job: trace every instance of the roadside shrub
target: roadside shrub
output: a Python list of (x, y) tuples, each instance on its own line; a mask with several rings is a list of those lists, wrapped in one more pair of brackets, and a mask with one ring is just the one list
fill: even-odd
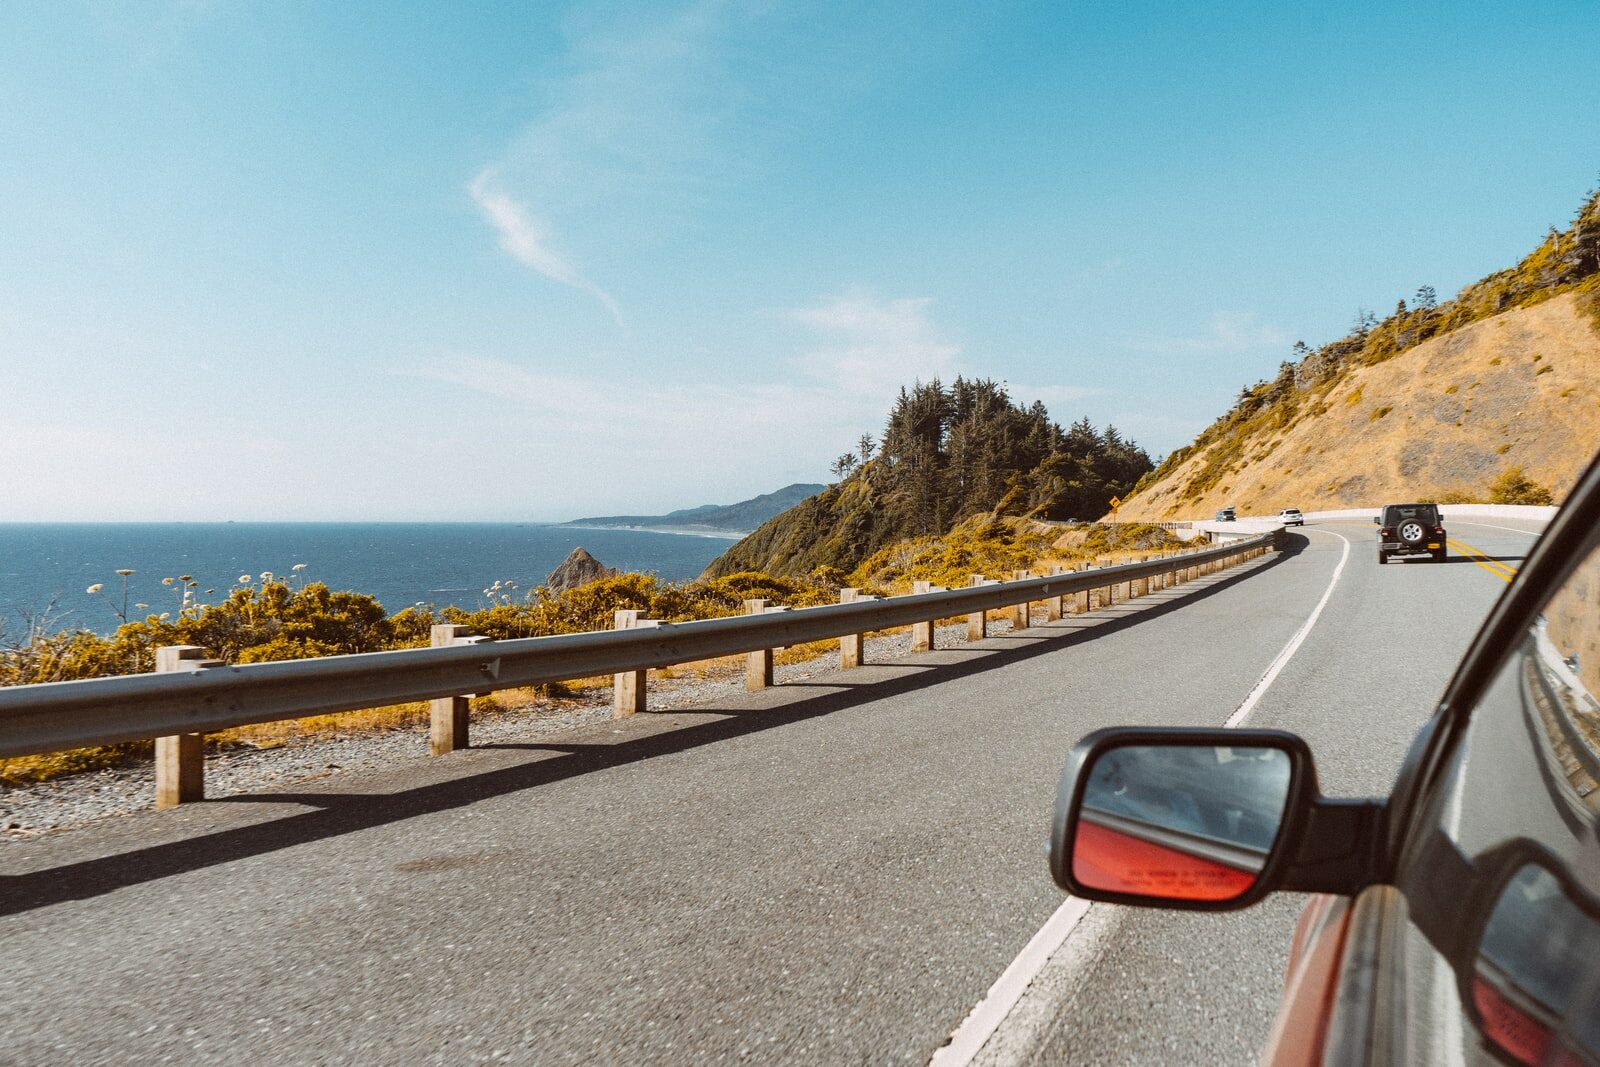
[(1489, 487), (1489, 501), (1494, 504), (1549, 505), (1555, 503), (1549, 489), (1534, 482), (1526, 477), (1521, 466), (1513, 466), (1506, 469)]

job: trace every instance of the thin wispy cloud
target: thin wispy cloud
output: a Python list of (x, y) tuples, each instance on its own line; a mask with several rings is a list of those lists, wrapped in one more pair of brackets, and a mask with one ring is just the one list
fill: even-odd
[(771, 382), (737, 386), (711, 381), (656, 383), (643, 392), (637, 381), (623, 377), (582, 376), (533, 368), (514, 361), (460, 353), (414, 366), (408, 374), (457, 387), (494, 402), (483, 405), (480, 425), (513, 434), (528, 447), (508, 464), (527, 463), (526, 479), (535, 484), (571, 483), (560, 487), (572, 498), (602, 490), (642, 492), (648, 486), (679, 486), (710, 478), (730, 480), (728, 456), (736, 456), (740, 491), (766, 491), (775, 477), (814, 481), (822, 476), (830, 459), (852, 444), (863, 430), (876, 430), (883, 412), (866, 412), (839, 389), (808, 382)]
[(672, 12), (577, 8), (565, 18), (566, 53), (562, 73), (537, 86), (535, 117), (509, 136), (505, 148), (468, 183), (472, 199), (499, 235), (501, 249), (540, 275), (592, 297), (622, 325), (622, 309), (607, 288), (594, 281), (554, 239), (557, 231), (590, 262), (626, 263), (626, 253), (641, 234), (657, 232), (704, 200), (710, 187), (733, 181), (739, 155), (727, 147), (756, 139), (738, 137), (749, 91), (726, 70), (724, 34), (737, 20), (724, 3), (698, 2)]
[(471, 197), (499, 235), (500, 247), (518, 261), (556, 283), (571, 287), (592, 297), (605, 307), (620, 327), (623, 323), (621, 309), (613, 297), (578, 271), (569, 261), (553, 248), (547, 225), (531, 213), (526, 206), (497, 188), (494, 168), (486, 168), (475, 177), (468, 187)]
[[(689, 376), (652, 382), (647, 390), (621, 371), (609, 374), (590, 360), (580, 376), (548, 357), (510, 360), (454, 351), (397, 372), (450, 386), (493, 403), (481, 404), (481, 430), (514, 434), (538, 461), (526, 476), (541, 483), (565, 477), (599, 485), (680, 485), (701, 475), (727, 481), (727, 456), (736, 456), (749, 481), (737, 491), (766, 491), (773, 479), (822, 480), (830, 462), (865, 432), (878, 433), (899, 389), (914, 382), (974, 373), (963, 359), (962, 348), (938, 324), (930, 297), (880, 297), (863, 289), (854, 289), (785, 311), (767, 320), (790, 332), (773, 338), (773, 346), (790, 345), (791, 356), (768, 366), (782, 377), (730, 383), (719, 376)], [(1025, 403), (1043, 399), (1059, 422), (1073, 418), (1072, 403), (1096, 391), (1059, 384), (1046, 386), (1008, 385), (1013, 397)], [(595, 448), (597, 433), (603, 435), (607, 448)]]
[(1137, 351), (1157, 353), (1185, 352), (1194, 353), (1223, 353), (1246, 352), (1275, 347), (1287, 347), (1292, 341), (1287, 332), (1273, 325), (1260, 322), (1254, 313), (1219, 312), (1211, 317), (1207, 330), (1195, 334), (1163, 337), (1155, 336), (1134, 337), (1127, 345)]
[(964, 372), (959, 346), (937, 334), (929, 315), (932, 302), (929, 298), (879, 299), (861, 290), (855, 290), (815, 305), (789, 311), (786, 317), (816, 334), (821, 346), (809, 348), (793, 362), (797, 369), (811, 377), (838, 383), (854, 394), (885, 398), (915, 380), (948, 379)]

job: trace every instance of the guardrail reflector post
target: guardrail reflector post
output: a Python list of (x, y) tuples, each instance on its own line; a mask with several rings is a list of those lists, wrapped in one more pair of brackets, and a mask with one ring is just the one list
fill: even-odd
[[(166, 808), (204, 799), (204, 735), (200, 733), (186, 733), (170, 736), (158, 737), (155, 742), (156, 808)], [(187, 671), (222, 665), (222, 660), (204, 660), (204, 649), (198, 646), (160, 646), (156, 651), (155, 670), (160, 673)]]
[[(913, 652), (931, 652), (935, 646), (935, 626), (937, 620), (930, 619), (924, 622), (913, 623), (911, 630), (911, 648)], [(944, 591), (941, 587), (937, 587), (930, 581), (913, 581), (912, 595), (926, 594), (936, 591)]]
[[(767, 648), (749, 652), (746, 659), (745, 688), (749, 691), (756, 691), (773, 685), (773, 649)], [(752, 598), (743, 602), (747, 615), (761, 615), (766, 613), (768, 605), (767, 599)]]
[[(647, 670), (635, 670), (614, 675), (613, 695), (614, 699), (614, 718), (626, 717), (646, 711), (647, 697)], [(655, 620), (640, 619), (641, 611), (634, 609), (621, 609), (614, 612), (614, 629), (621, 630), (655, 625)]]
[[(1061, 620), (1065, 612), (1065, 595), (1056, 595), (1045, 599), (1047, 623)], [(1065, 569), (1058, 565), (1051, 565), (1046, 573), (1051, 576), (1063, 574)]]
[[(438, 756), (469, 747), (469, 695), (455, 695), (430, 700), (430, 755)], [(460, 638), (470, 635), (468, 626), (456, 624), (438, 624), (431, 627), (429, 644), (434, 648), (450, 647)]]
[[(1031, 604), (1025, 600), (1011, 607), (1011, 621), (1013, 631), (1030, 628), (1031, 622)], [(1028, 570), (1019, 570), (1011, 573), (1011, 580), (1026, 580), (1032, 576)]]

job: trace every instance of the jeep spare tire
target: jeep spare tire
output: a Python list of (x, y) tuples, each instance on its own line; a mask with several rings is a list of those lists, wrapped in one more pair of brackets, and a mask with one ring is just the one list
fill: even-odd
[(1424, 540), (1427, 532), (1425, 527), (1419, 522), (1415, 520), (1406, 520), (1400, 524), (1397, 532), (1401, 541), (1410, 546), (1414, 547), (1421, 544)]

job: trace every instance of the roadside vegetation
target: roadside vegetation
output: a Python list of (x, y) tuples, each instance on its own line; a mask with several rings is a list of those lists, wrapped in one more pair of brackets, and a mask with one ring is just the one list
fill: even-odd
[(1015, 402), (999, 382), (958, 378), (947, 387), (937, 380), (902, 390), (887, 420), (880, 444), (868, 433), (833, 465), (839, 480), (824, 491), (768, 521), (709, 565), (710, 576), (752, 571), (803, 576), (823, 567), (850, 573), (881, 551), (904, 542), (947, 538), (965, 522), (983, 517), (1055, 520), (1100, 517), (1154, 465), (1146, 452), (1110, 426), (1098, 431), (1085, 419), (1065, 428), (1051, 421), (1043, 404)]
[[(1365, 369), (1388, 362), (1426, 342), (1515, 309), (1528, 309), (1570, 293), (1578, 312), (1596, 329), (1600, 329), (1600, 188), (1588, 194), (1569, 227), (1554, 230), (1518, 264), (1467, 286), (1453, 299), (1440, 302), (1431, 286), (1423, 286), (1381, 320), (1371, 310), (1359, 310), (1349, 334), (1315, 349), (1299, 341), (1273, 378), (1242, 389), (1231, 409), (1200, 433), (1192, 444), (1168, 454), (1160, 465), (1141, 478), (1134, 492), (1134, 512), (1159, 486), (1166, 515), (1232, 494), (1260, 494), (1264, 463), (1297, 426), (1322, 419), (1341, 406), (1366, 412), (1361, 423), (1400, 418), (1390, 397), (1363, 397), (1363, 384), (1371, 385), (1371, 376), (1356, 377)], [(1467, 422), (1481, 393), (1454, 407), (1441, 405), (1429, 417), (1460, 428)], [(1492, 469), (1479, 483), (1453, 487), (1455, 494), (1480, 500), (1514, 491), (1492, 485)], [(1557, 372), (1534, 352), (1528, 380)], [(1576, 384), (1558, 392), (1563, 400), (1582, 392)], [(1451, 382), (1442, 394), (1454, 398), (1463, 386)], [(1468, 383), (1465, 394), (1473, 394), (1479, 382)], [(1508, 441), (1494, 451), (1502, 455), (1511, 447)], [(1486, 367), (1501, 367), (1498, 355)], [(1498, 477), (1507, 477), (1513, 468), (1503, 468)]]
[[(373, 596), (267, 574), (256, 581), (245, 575), (215, 603), (204, 603), (193, 593), (183, 596), (180, 611), (124, 621), (109, 635), (78, 628), (53, 628), (45, 611), (12, 634), (0, 626), (0, 685), (6, 686), (152, 672), (157, 647), (191, 644), (228, 663), (250, 663), (428, 646), (432, 625), (452, 622), (494, 639), (508, 639), (610, 629), (615, 610), (634, 609), (663, 622), (741, 615), (749, 598), (797, 608), (837, 602), (846, 585), (884, 596), (909, 592), (913, 581), (927, 580), (949, 587), (965, 586), (973, 572), (1001, 578), (1012, 572), (1087, 559), (1122, 560), (1180, 544), (1160, 527), (1141, 525), (1063, 527), (992, 515), (974, 517), (943, 536), (912, 539), (881, 550), (849, 574), (825, 566), (801, 578), (746, 572), (680, 583), (637, 572), (610, 576), (559, 593), (542, 586), (520, 593), (512, 582), (494, 582), (478, 609), (410, 607), (390, 615)], [(244, 727), (207, 736), (209, 749), (276, 747), (299, 738), (426, 726), (427, 704), (416, 703)], [(154, 746), (141, 742), (0, 760), (0, 785), (10, 785), (147, 761)], [(476, 698), (474, 714), (511, 711), (553, 714), (589, 700), (612, 683), (610, 678), (591, 678)], [(742, 670), (741, 658), (680, 665), (653, 672), (658, 679), (721, 677)], [(777, 662), (795, 663), (833, 652), (836, 642), (818, 642), (781, 651)], [(187, 590), (190, 577), (174, 585)]]
[(1547, 506), (1555, 504), (1554, 496), (1549, 488), (1535, 482), (1526, 475), (1520, 466), (1511, 466), (1490, 483), (1484, 493), (1449, 492), (1439, 495), (1435, 502), (1445, 504), (1491, 503), (1495, 504)]

